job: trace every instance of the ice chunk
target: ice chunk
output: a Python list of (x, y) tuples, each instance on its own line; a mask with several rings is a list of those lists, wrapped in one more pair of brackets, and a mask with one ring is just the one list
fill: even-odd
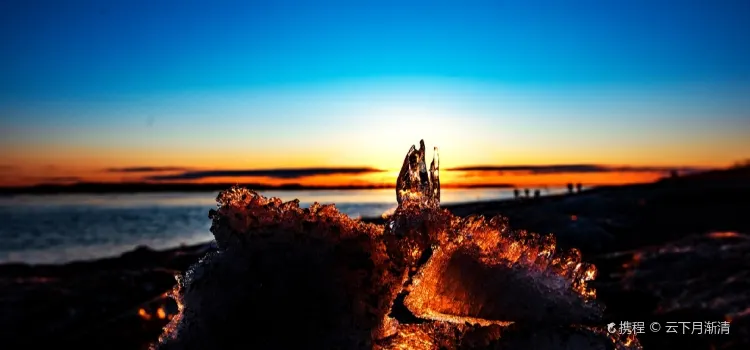
[(400, 206), (416, 204), (428, 207), (438, 207), (440, 199), (439, 164), (437, 147), (434, 148), (434, 157), (428, 172), (426, 164), (425, 146), (424, 140), (420, 140), (420, 147), (418, 151), (413, 145), (408, 151), (398, 177), (396, 186), (397, 202)]
[[(410, 147), (396, 183), (397, 208), (384, 225), (368, 224), (340, 213), (333, 205), (314, 205), (301, 209), (298, 201), (283, 202), (277, 198), (266, 198), (250, 190), (236, 187), (223, 192), (217, 198), (218, 209), (209, 212), (218, 251), (207, 256), (180, 278), (173, 294), (179, 305), (179, 311), (154, 347), (161, 349), (214, 348), (425, 349), (490, 348), (495, 345), (506, 349), (544, 348), (563, 349), (591, 339), (592, 350), (613, 345), (618, 349), (639, 349), (637, 339), (609, 336), (600, 329), (576, 325), (597, 320), (601, 310), (588, 283), (597, 275), (595, 266), (582, 262), (580, 251), (556, 249), (555, 238), (511, 229), (506, 218), (456, 217), (440, 206), (439, 161), (437, 147), (429, 170), (426, 165), (424, 140), (418, 149)], [(533, 337), (527, 339), (529, 325), (543, 327), (554, 341), (539, 345)], [(567, 337), (572, 326), (577, 337)], [(521, 334), (506, 339), (505, 334)]]

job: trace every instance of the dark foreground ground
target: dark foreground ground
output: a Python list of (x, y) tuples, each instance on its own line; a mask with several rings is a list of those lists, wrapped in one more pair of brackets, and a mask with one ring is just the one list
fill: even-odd
[[(644, 185), (601, 188), (574, 195), (514, 201), (487, 202), (448, 206), (455, 215), (503, 215), (509, 217), (511, 226), (541, 233), (555, 233), (560, 246), (580, 248), (585, 260), (596, 264), (600, 271), (595, 283), (599, 297), (607, 306), (604, 323), (643, 322), (645, 328), (639, 338), (645, 349), (750, 349), (750, 235), (750, 168), (741, 168), (680, 178)], [(0, 273), (0, 348), (41, 348), (50, 344), (83, 348), (130, 349), (144, 348), (159, 335), (161, 329), (175, 312), (175, 306), (165, 294), (174, 284), (174, 274), (183, 271), (213, 247), (209, 244), (154, 252), (144, 247), (116, 258), (56, 266), (1, 265)], [(728, 323), (728, 334), (706, 334), (712, 325), (718, 333), (725, 331)], [(649, 330), (653, 321), (660, 324), (658, 332)], [(253, 325), (247, 325), (249, 335)]]

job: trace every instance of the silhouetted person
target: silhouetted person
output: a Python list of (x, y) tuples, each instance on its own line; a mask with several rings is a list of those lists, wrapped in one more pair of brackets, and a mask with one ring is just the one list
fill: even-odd
[(525, 193), (525, 197), (528, 198), (530, 197), (530, 191), (529, 189), (525, 189), (524, 191)]
[(513, 192), (514, 192), (514, 197), (515, 199), (519, 199), (520, 195), (520, 193), (519, 189), (515, 188)]
[(577, 193), (580, 193), (582, 190), (582, 185), (581, 183), (577, 183), (576, 185), (576, 189)]
[(534, 198), (539, 198), (541, 194), (540, 189), (539, 191), (538, 189), (534, 191)]
[(574, 187), (572, 183), (568, 183), (567, 185), (568, 191), (571, 195), (573, 193)]
[(678, 170), (671, 170), (670, 173), (670, 177), (673, 178), (677, 178), (679, 175), (677, 171)]

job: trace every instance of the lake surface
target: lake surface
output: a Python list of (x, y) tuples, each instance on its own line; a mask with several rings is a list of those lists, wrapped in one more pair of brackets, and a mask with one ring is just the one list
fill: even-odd
[[(157, 249), (171, 248), (184, 244), (193, 244), (211, 241), (213, 237), (209, 230), (211, 222), (208, 216), (209, 209), (216, 207), (215, 200), (218, 192), (200, 193), (163, 193), (107, 194), (23, 195), (0, 198), (0, 262), (57, 263), (114, 256), (142, 245)], [(335, 203), (339, 210), (353, 217), (377, 217), (396, 208), (395, 190), (391, 189), (376, 190), (261, 191), (262, 195), (278, 197), (284, 200), (299, 199), (303, 208), (316, 201), (320, 203)], [(513, 189), (444, 189), (441, 194), (443, 204), (513, 198)], [(542, 195), (560, 192), (564, 189), (557, 188), (542, 191)]]

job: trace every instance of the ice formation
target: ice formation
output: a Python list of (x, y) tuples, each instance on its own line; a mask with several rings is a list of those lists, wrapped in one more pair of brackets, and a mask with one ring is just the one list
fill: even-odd
[(171, 320), (153, 349), (303, 348), (318, 349), (640, 349), (634, 336), (609, 335), (599, 327), (602, 308), (587, 283), (596, 276), (595, 266), (582, 262), (580, 252), (556, 250), (555, 238), (511, 229), (505, 218), (457, 217), (440, 206), (440, 188), (437, 149), (430, 167), (426, 166), (424, 141), (417, 150), (413, 145), (407, 154), (396, 184), (398, 208), (382, 227), (349, 218), (331, 205), (314, 204), (301, 209), (298, 201), (283, 202), (277, 198), (267, 198), (239, 186), (223, 192), (217, 198), (218, 208), (209, 213), (218, 251), (208, 255), (178, 279), (173, 295), (179, 306), (179, 314)]

